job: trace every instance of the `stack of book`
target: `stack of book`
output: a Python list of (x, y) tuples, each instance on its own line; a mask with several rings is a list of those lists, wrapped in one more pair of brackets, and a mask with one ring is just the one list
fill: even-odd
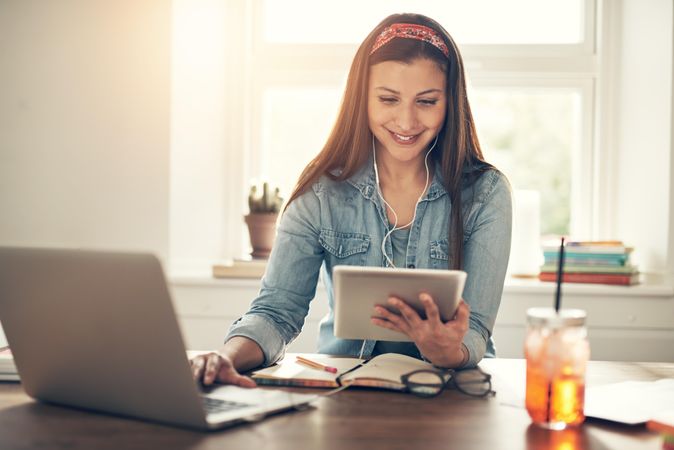
[(2, 347), (0, 350), (0, 381), (18, 381), (19, 377), (17, 371), (11, 351), (8, 347)]
[[(625, 246), (621, 241), (568, 241), (565, 247), (562, 282), (581, 283), (589, 283), (619, 285), (632, 285), (638, 283), (639, 275), (638, 268), (630, 263), (630, 256), (633, 249)], [(558, 245), (543, 245), (544, 263), (540, 270), (539, 279), (543, 281), (556, 281), (560, 250)]]

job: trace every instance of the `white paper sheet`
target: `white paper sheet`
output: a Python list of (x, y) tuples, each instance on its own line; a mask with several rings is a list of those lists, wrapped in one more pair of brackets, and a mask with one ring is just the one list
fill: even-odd
[(664, 378), (659, 380), (647, 382), (643, 381), (631, 381), (587, 388), (585, 402), (585, 416), (591, 417), (634, 425), (647, 422), (651, 418), (664, 411), (671, 410), (674, 404), (674, 378)]

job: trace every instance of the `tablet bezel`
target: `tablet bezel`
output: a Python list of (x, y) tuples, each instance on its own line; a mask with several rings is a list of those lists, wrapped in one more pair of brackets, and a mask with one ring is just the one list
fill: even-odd
[(368, 267), (339, 265), (333, 268), (334, 302), (334, 334), (339, 339), (360, 339), (406, 342), (412, 341), (409, 337), (402, 333), (377, 326), (371, 323), (375, 305), (384, 305), (390, 310), (397, 310), (387, 304), (388, 297), (393, 295), (403, 299), (416, 310), (425, 316), (423, 305), (418, 297), (420, 293), (426, 292), (432, 296), (438, 306), (442, 321), (452, 320), (461, 299), (467, 276), (466, 272), (458, 270), (445, 270)]

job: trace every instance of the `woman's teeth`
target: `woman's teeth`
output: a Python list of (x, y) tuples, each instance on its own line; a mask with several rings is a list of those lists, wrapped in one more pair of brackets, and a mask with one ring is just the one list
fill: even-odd
[(397, 133), (391, 132), (391, 135), (395, 141), (399, 144), (404, 145), (410, 145), (414, 144), (417, 140), (419, 138), (420, 134), (410, 135), (402, 135)]

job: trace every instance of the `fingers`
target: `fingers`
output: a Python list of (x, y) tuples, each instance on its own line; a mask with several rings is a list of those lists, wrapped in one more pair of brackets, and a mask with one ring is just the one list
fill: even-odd
[(205, 368), (206, 362), (206, 355), (200, 355), (190, 360), (191, 367), (193, 379), (196, 381), (201, 381)]
[(438, 307), (432, 297), (427, 293), (422, 293), (418, 296), (424, 307), (427, 318), (432, 324), (441, 323), (441, 320)]
[(470, 308), (468, 304), (463, 300), (461, 300), (455, 314), (454, 320), (467, 323), (470, 315)]
[[(372, 317), (372, 321), (377, 324), (383, 323), (385, 328), (393, 329), (401, 331), (408, 327), (407, 323), (403, 317), (397, 314), (390, 311), (382, 306), (375, 306), (374, 312), (377, 316)], [(392, 325), (395, 327), (393, 328), (387, 325)]]
[(397, 297), (389, 297), (388, 304), (397, 308), (400, 312), (409, 326), (414, 327), (418, 326), (422, 320), (419, 316), (418, 313), (405, 302)]
[(207, 355), (206, 360), (205, 366), (203, 374), (203, 384), (208, 385), (212, 384), (215, 380), (218, 373), (222, 365), (222, 357), (216, 353), (211, 353)]
[(400, 314), (393, 313), (383, 306), (375, 306), (375, 312), (376, 316), (372, 318), (372, 323), (379, 326), (403, 333), (412, 337), (412, 331), (420, 325), (422, 321), (417, 312), (401, 299), (394, 297), (390, 297), (386, 303), (398, 309)]
[(371, 317), (371, 322), (376, 325), (385, 328), (403, 333), (405, 333), (404, 331), (400, 329), (397, 325), (392, 322), (388, 320), (376, 317)]
[(466, 302), (462, 300), (458, 307), (454, 317), (451, 321), (445, 323), (444, 326), (455, 330), (463, 337), (467, 331), (469, 327), (470, 307)]
[(407, 334), (407, 330), (409, 330), (409, 325), (404, 317), (394, 313), (382, 306), (375, 306), (375, 316), (371, 318), (372, 322), (376, 325), (380, 326)]
[(252, 378), (239, 374), (229, 358), (218, 353), (212, 352), (211, 353), (200, 355), (190, 360), (191, 367), (193, 378), (207, 386), (217, 382), (225, 384), (230, 384), (248, 388), (252, 388), (258, 386)]
[(220, 382), (224, 384), (231, 384), (246, 387), (255, 387), (256, 383), (250, 378), (239, 374), (234, 367), (229, 359), (218, 353), (213, 352), (208, 354), (198, 356), (190, 360), (193, 378), (206, 386), (211, 385), (215, 382)]
[(237, 373), (235, 375), (228, 384), (231, 384), (247, 388), (253, 388), (257, 386), (256, 382), (251, 378), (246, 376), (241, 375)]
[(257, 386), (254, 380), (246, 376), (241, 375), (234, 367), (229, 359), (222, 358), (222, 362), (219, 368), (217, 379), (220, 383), (226, 384), (237, 385), (243, 387), (253, 387)]

